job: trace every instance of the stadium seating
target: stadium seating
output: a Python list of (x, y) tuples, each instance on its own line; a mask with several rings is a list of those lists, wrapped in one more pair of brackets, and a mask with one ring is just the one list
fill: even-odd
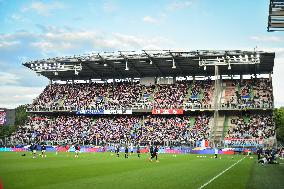
[(11, 140), (18, 144), (28, 144), (33, 141), (46, 141), (66, 143), (95, 144), (118, 143), (128, 141), (134, 143), (149, 144), (150, 142), (154, 142), (162, 144), (166, 144), (168, 142), (173, 142), (181, 144), (189, 144), (194, 145), (196, 141), (208, 139), (210, 131), (209, 122), (212, 117), (203, 114), (195, 117), (183, 116), (166, 117), (164, 116), (153, 116), (151, 115), (144, 118), (141, 116), (107, 116), (92, 118), (84, 116), (68, 116), (46, 117), (30, 117), (29, 121), (26, 125), (21, 127), (11, 136)]
[[(163, 85), (159, 84), (148, 86), (142, 85), (137, 82), (133, 83), (129, 82), (107, 83), (61, 84), (48, 85), (38, 98), (36, 98), (29, 109), (31, 111), (73, 111), (91, 109), (106, 109), (110, 110), (125, 109), (206, 109), (214, 108), (213, 104), (214, 100), (214, 85), (212, 80), (208, 79), (207, 80), (185, 81), (179, 81), (174, 84)], [(221, 108), (226, 109), (238, 109), (273, 108), (272, 83), (267, 79), (253, 79), (249, 80), (224, 80), (223, 85), (221, 103)]]
[(254, 115), (246, 116), (240, 116), (234, 119), (231, 119), (231, 123), (233, 124), (233, 128), (229, 128), (227, 135), (228, 138), (247, 139), (266, 139), (275, 136), (275, 127), (272, 119), (272, 115), (256, 114), (252, 114)]
[[(40, 95), (34, 101), (28, 110), (32, 112), (35, 111), (48, 112), (53, 111), (58, 112), (63, 111), (67, 114), (61, 115), (60, 113), (56, 116), (32, 116), (29, 121), (25, 126), (21, 126), (11, 137), (11, 141), (22, 144), (26, 144), (33, 140), (69, 143), (101, 144), (112, 143), (120, 143), (126, 141), (137, 143), (147, 144), (154, 141), (165, 145), (171, 143), (182, 145), (183, 144), (194, 146), (197, 141), (209, 140), (212, 129), (213, 113), (205, 114), (199, 111), (193, 115), (189, 114), (181, 115), (170, 115), (166, 116), (156, 115), (149, 115), (149, 110), (158, 109), (181, 109), (186, 112), (188, 110), (214, 109), (215, 100), (220, 100), (220, 109), (226, 109), (240, 110), (247, 109), (258, 109), (273, 108), (273, 100), (272, 85), (270, 79), (258, 79), (254, 78), (241, 80), (226, 79), (221, 81), (221, 87), (220, 94), (216, 99), (215, 92), (214, 81), (209, 78), (203, 80), (189, 80), (177, 81), (173, 84), (165, 84), (143, 85), (138, 82), (94, 83), (54, 84), (48, 85)], [(223, 138), (230, 138), (230, 143), (243, 143), (242, 139), (251, 144), (262, 139), (266, 139), (275, 136), (275, 129), (271, 115), (253, 114), (249, 116), (242, 116), (230, 118), (232, 126), (225, 131)], [(108, 115), (82, 116), (74, 115), (74, 112), (82, 110), (128, 110), (126, 109), (140, 110), (140, 114), (126, 115)]]
[(251, 108), (249, 109), (260, 108), (273, 108), (273, 103), (272, 82), (268, 80), (270, 79), (252, 79), (248, 80), (225, 80), (224, 83), (224, 87), (225, 85), (222, 95), (223, 95), (222, 100), (222, 108), (227, 109), (244, 109)]

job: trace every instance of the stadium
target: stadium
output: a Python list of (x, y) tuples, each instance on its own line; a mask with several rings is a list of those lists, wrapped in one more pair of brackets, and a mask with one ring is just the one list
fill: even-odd
[[(0, 108), (0, 125), (14, 125), (21, 121), (15, 129), (0, 136), (0, 188), (69, 188), (199, 188), (284, 188), (283, 177), (283, 162), (284, 154), (283, 147), (276, 133), (280, 118), (276, 116), (274, 92), (275, 52), (254, 49), (252, 50), (243, 49), (235, 50), (155, 50), (141, 49), (136, 51), (128, 50), (109, 52), (92, 52), (87, 54), (41, 58), (22, 62), (22, 67), (34, 74), (34, 82), (38, 78), (45, 78), (50, 83), (27, 105), (23, 106), (21, 117), (19, 110)], [(282, 20), (278, 18), (283, 14), (283, 2), (270, 0), (267, 31), (277, 31), (282, 29)]]

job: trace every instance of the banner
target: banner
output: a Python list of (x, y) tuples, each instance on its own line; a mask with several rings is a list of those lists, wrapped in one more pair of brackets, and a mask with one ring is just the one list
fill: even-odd
[(45, 117), (34, 117), (32, 118), (31, 119), (31, 120), (38, 121), (44, 121), (49, 120)]
[(153, 109), (152, 112), (152, 114), (183, 114), (183, 109)]
[(262, 145), (263, 143), (263, 139), (250, 139), (234, 138), (225, 138), (224, 141), (225, 144), (231, 146), (253, 146)]
[(130, 109), (126, 110), (104, 110), (104, 114), (132, 114), (132, 110)]
[(89, 115), (100, 114), (104, 114), (104, 110), (102, 109), (98, 109), (100, 110), (80, 110), (75, 113), (78, 115)]
[(100, 109), (98, 110), (81, 110), (76, 112), (77, 115), (88, 115), (103, 114), (132, 114), (132, 110), (131, 109), (119, 110), (106, 110)]
[(0, 110), (0, 125), (5, 125), (6, 121), (6, 112), (4, 110)]

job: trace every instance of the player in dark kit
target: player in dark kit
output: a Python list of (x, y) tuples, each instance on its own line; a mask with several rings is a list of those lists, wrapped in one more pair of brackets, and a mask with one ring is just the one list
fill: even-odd
[(128, 158), (128, 146), (126, 144), (125, 149), (125, 158)]
[(140, 157), (140, 146), (138, 144), (137, 149), (137, 153), (139, 159)]
[(46, 158), (46, 147), (44, 143), (41, 147), (41, 151), (42, 155), (41, 153), (42, 157), (44, 157)]
[(31, 152), (32, 150), (33, 158), (36, 158), (36, 148), (37, 148), (36, 144), (31, 144), (30, 148)]
[(155, 146), (151, 145), (149, 151), (150, 149), (150, 161), (152, 161), (154, 153), (154, 147)]
[(117, 157), (119, 157), (119, 145), (116, 145), (115, 148), (115, 152)]
[(79, 145), (75, 145), (75, 158), (78, 158), (80, 150), (80, 146)]
[(261, 158), (262, 152), (263, 154), (262, 148), (258, 148), (257, 150), (258, 160), (262, 159)]
[(159, 150), (158, 146), (155, 146), (153, 154), (153, 158), (157, 159), (156, 160), (157, 163), (158, 161), (158, 150)]

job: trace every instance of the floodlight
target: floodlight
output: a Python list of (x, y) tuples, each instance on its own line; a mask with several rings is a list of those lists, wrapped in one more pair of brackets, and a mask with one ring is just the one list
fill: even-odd
[(126, 65), (125, 70), (128, 71), (129, 69), (128, 65), (128, 61), (126, 59)]
[(176, 69), (175, 61), (173, 57), (172, 61), (173, 65), (172, 64), (172, 69)]
[(239, 61), (242, 62), (243, 62), (242, 56), (240, 54), (239, 56)]
[(248, 55), (245, 55), (245, 61), (248, 62), (249, 62)]

